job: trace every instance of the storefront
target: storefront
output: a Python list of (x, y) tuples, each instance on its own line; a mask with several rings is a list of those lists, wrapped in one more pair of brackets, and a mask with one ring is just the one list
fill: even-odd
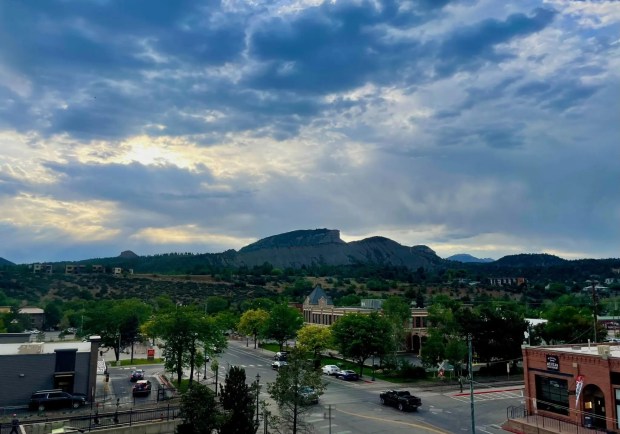
[(583, 345), (531, 347), (523, 346), (523, 361), (525, 385), (526, 409), (529, 415), (536, 414), (573, 423), (577, 425), (620, 433), (618, 418), (620, 411), (620, 345), (582, 344)]

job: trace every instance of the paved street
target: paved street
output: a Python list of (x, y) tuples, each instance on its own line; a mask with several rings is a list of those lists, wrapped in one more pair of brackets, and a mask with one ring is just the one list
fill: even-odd
[[(372, 382), (369, 377), (360, 382), (346, 382), (324, 375), (327, 388), (318, 405), (313, 406), (305, 416), (305, 420), (314, 426), (316, 433), (325, 434), (396, 434), (416, 432), (421, 433), (471, 433), (470, 400), (467, 386), (463, 393), (453, 386), (437, 387), (403, 387), (379, 380)], [(272, 352), (260, 349), (254, 350), (253, 346), (246, 347), (245, 341), (229, 341), (229, 348), (223, 353), (218, 355), (219, 365), (219, 382), (223, 381), (228, 369), (234, 365), (245, 368), (248, 384), (256, 380), (256, 374), (260, 374), (261, 400), (271, 401), (264, 384), (275, 381), (277, 372), (271, 369)], [(476, 432), (483, 434), (503, 434), (500, 426), (506, 418), (506, 408), (523, 404), (522, 389), (514, 386), (496, 390), (482, 385), (476, 385), (475, 394)], [(422, 398), (423, 405), (418, 411), (402, 413), (393, 408), (381, 406), (378, 393), (389, 388), (405, 388)], [(121, 406), (130, 406), (135, 404), (130, 392), (131, 384), (128, 380), (131, 368), (111, 368), (111, 385), (121, 398)], [(156, 382), (157, 376), (163, 373), (163, 365), (150, 365), (142, 367), (152, 381)], [(206, 383), (213, 387), (213, 374), (208, 363)], [(201, 383), (204, 381), (204, 366), (200, 370)]]

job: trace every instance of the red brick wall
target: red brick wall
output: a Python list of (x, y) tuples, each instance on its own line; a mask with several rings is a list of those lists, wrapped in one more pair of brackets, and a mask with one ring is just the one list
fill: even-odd
[[(537, 413), (548, 416), (573, 422), (582, 425), (584, 408), (583, 389), (578, 403), (579, 408), (575, 408), (576, 402), (575, 390), (576, 386), (576, 378), (579, 374), (584, 376), (583, 388), (591, 384), (598, 386), (604, 395), (608, 430), (617, 429), (613, 419), (617, 419), (614, 391), (610, 379), (610, 371), (620, 372), (620, 360), (594, 355), (568, 352), (550, 351), (551, 347), (545, 348), (523, 347), (525, 392), (527, 413), (533, 414)], [(568, 416), (536, 409), (533, 401), (536, 397), (536, 385), (535, 381), (536, 375), (566, 380), (568, 383), (570, 412)], [(547, 370), (547, 355), (556, 355), (559, 360), (559, 371)], [(570, 374), (569, 376), (558, 374)]]

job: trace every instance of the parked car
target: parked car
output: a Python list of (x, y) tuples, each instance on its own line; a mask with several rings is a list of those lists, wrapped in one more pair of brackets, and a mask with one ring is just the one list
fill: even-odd
[(277, 370), (288, 365), (289, 364), (285, 361), (283, 361), (277, 360), (272, 363), (272, 369)]
[(133, 385), (132, 394), (134, 396), (146, 396), (150, 394), (151, 392), (152, 386), (150, 381), (148, 380), (138, 380), (134, 386)]
[(49, 409), (74, 408), (75, 409), (85, 405), (86, 401), (84, 395), (74, 395), (55, 388), (54, 390), (43, 390), (34, 392), (31, 396), (29, 406), (31, 410), (37, 410), (41, 411)]
[(380, 393), (380, 400), (382, 405), (389, 405), (397, 408), (401, 411), (410, 410), (415, 410), (422, 405), (421, 399), (417, 396), (411, 395), (409, 391), (404, 391), (388, 390)]
[(359, 380), (359, 373), (358, 375), (355, 371), (349, 370), (341, 370), (333, 374), (338, 378), (344, 380), (351, 381), (355, 381)]
[(319, 397), (316, 391), (312, 388), (308, 386), (304, 386), (299, 389), (299, 395), (301, 398), (301, 403), (305, 405), (318, 404), (319, 400)]
[(136, 369), (138, 370), (133, 370), (130, 375), (130, 381), (133, 382), (134, 382), (145, 379), (144, 378), (145, 374), (144, 370), (140, 369)]
[(280, 354), (279, 356), (277, 352), (275, 356), (274, 354), (274, 360), (277, 361), (287, 361), (288, 357), (287, 354)]
[(326, 365), (322, 367), (322, 370), (323, 374), (329, 375), (333, 375), (339, 372), (340, 370), (340, 368), (336, 365)]

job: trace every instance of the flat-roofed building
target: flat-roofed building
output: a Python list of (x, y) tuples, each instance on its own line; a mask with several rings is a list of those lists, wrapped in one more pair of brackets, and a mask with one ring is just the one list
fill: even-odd
[(99, 344), (100, 336), (92, 336), (89, 342), (27, 342), (29, 335), (23, 333), (22, 342), (16, 342), (16, 334), (0, 334), (0, 384), (2, 384), (2, 393), (0, 393), (0, 407), (21, 406), (28, 404), (32, 393), (38, 390), (60, 389), (70, 393), (83, 393), (90, 399), (95, 393)]
[(44, 326), (45, 322), (45, 312), (43, 309), (36, 307), (24, 307), (19, 309), (19, 314), (27, 316), (30, 322), (31, 328), (42, 330)]
[(532, 432), (533, 427), (565, 424), (562, 432), (577, 432), (581, 427), (597, 429), (606, 432), (620, 432), (618, 417), (620, 410), (620, 346), (616, 344), (583, 344), (531, 347), (523, 346), (524, 392), (525, 404), (522, 412), (512, 413), (504, 428), (514, 432)]

